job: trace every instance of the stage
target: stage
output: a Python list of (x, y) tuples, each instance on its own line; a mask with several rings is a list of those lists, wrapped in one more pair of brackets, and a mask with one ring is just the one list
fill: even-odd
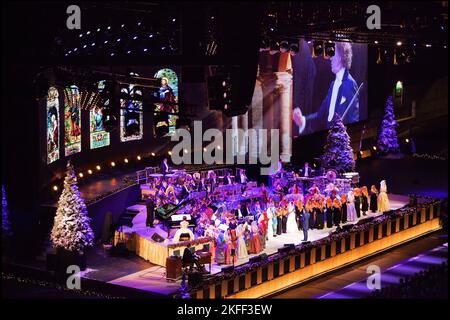
[[(109, 283), (157, 293), (172, 296), (180, 286), (181, 281), (172, 282), (168, 282), (165, 277), (165, 267), (161, 265), (154, 265), (146, 269), (124, 276), (109, 281)], [(132, 207), (141, 211), (137, 214), (133, 221), (133, 226), (130, 230), (147, 242), (152, 243), (162, 248), (166, 248), (168, 243), (157, 243), (150, 239), (155, 232), (163, 236), (167, 236), (167, 232), (158, 227), (154, 228), (149, 228), (145, 226), (145, 216), (146, 218), (145, 206), (137, 205)], [(278, 248), (282, 247), (286, 244), (299, 244), (303, 238), (301, 230), (296, 232), (283, 234), (266, 243), (266, 248), (260, 253), (265, 253), (269, 255), (277, 253)], [(310, 230), (308, 236), (308, 240), (312, 242), (325, 238), (336, 229), (336, 227), (319, 230)], [(408, 196), (389, 194), (391, 209), (395, 210), (404, 207), (408, 202)], [(225, 265), (218, 265), (213, 263), (211, 270), (212, 275), (218, 274)], [(235, 266), (243, 265), (248, 262), (251, 257), (256, 256), (255, 254), (251, 254), (248, 258), (243, 259), (239, 259)], [(369, 213), (364, 217), (362, 217), (356, 221), (344, 224), (355, 224), (358, 220), (369, 217), (382, 215), (379, 213)], [(209, 270), (209, 266), (205, 267)], [(89, 276), (87, 272), (85, 275)]]

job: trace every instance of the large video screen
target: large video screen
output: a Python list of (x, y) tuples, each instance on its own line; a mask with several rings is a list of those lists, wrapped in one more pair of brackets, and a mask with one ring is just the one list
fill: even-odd
[(367, 44), (360, 44), (347, 42), (313, 41), (307, 41), (302, 38), (299, 42), (299, 52), (291, 56), (293, 80), (292, 79), (293, 137), (309, 134), (328, 129), (335, 113), (339, 114), (343, 120), (344, 124), (354, 123), (367, 118), (367, 59), (368, 51)]
[(64, 92), (65, 96), (64, 111), (65, 137), (65, 155), (68, 156), (77, 153), (81, 151), (81, 116), (80, 93), (78, 87), (74, 85), (65, 88)]
[(120, 99), (120, 138), (121, 142), (123, 142), (142, 139), (143, 135), (143, 114), (142, 91), (138, 87), (133, 85), (130, 85), (121, 89), (122, 97), (124, 97)]
[(176, 122), (178, 118), (179, 109), (178, 104), (178, 77), (175, 71), (169, 68), (165, 68), (155, 72), (154, 78), (160, 79), (159, 98), (160, 102), (155, 104), (155, 112), (154, 116), (155, 122), (155, 129), (157, 136), (161, 137), (174, 135), (176, 127)]
[(59, 125), (60, 118), (59, 113), (59, 95), (58, 90), (54, 87), (50, 87), (48, 91), (46, 109), (47, 107), (47, 163), (49, 164), (59, 159), (60, 155), (60, 151), (59, 134), (60, 134)]

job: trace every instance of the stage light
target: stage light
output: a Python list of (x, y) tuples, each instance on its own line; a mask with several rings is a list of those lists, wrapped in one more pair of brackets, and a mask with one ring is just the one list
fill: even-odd
[(58, 191), (58, 186), (54, 185), (53, 188), (54, 191)]
[(171, 156), (172, 154), (172, 152), (170, 151), (168, 151), (168, 155)]
[(102, 169), (101, 168), (98, 164), (96, 167), (96, 168), (98, 171)]
[(83, 178), (84, 174), (83, 176), (83, 173), (79, 173), (79, 177), (82, 178)]
[(373, 146), (373, 150), (376, 151), (377, 149), (377, 147), (375, 146)]
[(132, 52), (129, 50), (128, 49), (127, 54), (130, 54)]
[(203, 151), (206, 152), (207, 150), (206, 146), (205, 148), (204, 146)]
[(107, 30), (110, 30), (112, 28), (109, 26), (108, 25)]
[(139, 23), (136, 25), (140, 26), (141, 24), (141, 22), (137, 22)]
[(216, 147), (218, 148), (216, 149), (221, 150), (221, 146), (220, 145)]
[(125, 163), (128, 163), (129, 161), (126, 157), (124, 160)]
[(151, 154), (154, 158), (156, 155), (153, 151)]
[(114, 53), (109, 54), (112, 56), (114, 56)]
[(363, 155), (363, 151), (360, 151), (360, 154)]
[(92, 43), (91, 46), (95, 46), (95, 43)]
[(121, 25), (122, 29), (125, 25), (123, 24)]
[(172, 22), (175, 22), (176, 21), (175, 17), (173, 20), (172, 18)]
[(409, 143), (409, 139), (407, 137), (405, 140), (406, 143)]
[(402, 42), (400, 41), (399, 41), (395, 44), (398, 46), (402, 46)]
[(229, 109), (228, 108), (228, 104), (225, 104), (224, 107), (225, 110)]
[(86, 48), (87, 46), (88, 45), (84, 45), (83, 48)]
[(151, 34), (150, 33), (149, 38), (152, 38), (153, 36), (153, 34)]
[(145, 47), (143, 51), (146, 52), (147, 52), (148, 49), (146, 48)]
[(430, 44), (426, 44), (427, 49), (428, 48), (432, 47), (432, 45)]
[(134, 35), (133, 40), (136, 40), (137, 38), (137, 36), (135, 36)]
[(188, 150), (186, 149), (184, 149), (184, 153), (187, 154), (188, 152)]
[(86, 31), (88, 32), (85, 34), (89, 35), (90, 33), (90, 31)]
[(108, 42), (108, 40), (106, 40), (105, 39), (104, 44), (107, 44)]
[(376, 44), (380, 43), (376, 40), (373, 42)]
[(80, 39), (82, 36), (83, 38), (83, 34), (79, 34)]
[(89, 168), (88, 172), (90, 175), (94, 172), (90, 169)]
[(115, 162), (111, 162), (111, 166), (114, 167), (116, 165)]
[(223, 98), (226, 98), (227, 97), (227, 93), (226, 92), (223, 94)]
[(119, 38), (115, 41), (120, 42), (122, 40)]
[(141, 156), (139, 154), (137, 157), (137, 160), (141, 160)]
[(223, 81), (222, 84), (223, 87), (226, 87), (226, 83), (227, 85), (226, 81)]
[(97, 32), (100, 32), (101, 29), (99, 28), (98, 27)]
[(313, 167), (316, 167), (316, 164), (314, 162)]
[(74, 51), (77, 51), (78, 49), (79, 48), (74, 48)]

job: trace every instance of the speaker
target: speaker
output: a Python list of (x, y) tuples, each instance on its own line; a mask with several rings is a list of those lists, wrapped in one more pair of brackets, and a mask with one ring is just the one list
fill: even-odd
[(267, 253), (263, 253), (258, 256), (262, 259), (260, 260), (266, 260), (268, 257)]
[(230, 273), (234, 271), (234, 266), (225, 266), (227, 267), (222, 267), (221, 271), (225, 273)]
[(257, 255), (259, 256), (256, 256), (249, 258), (249, 262), (252, 263), (260, 262), (262, 260), (261, 255)]
[(164, 241), (166, 239), (164, 238), (157, 233), (154, 233), (151, 237), (152, 240), (159, 243)]

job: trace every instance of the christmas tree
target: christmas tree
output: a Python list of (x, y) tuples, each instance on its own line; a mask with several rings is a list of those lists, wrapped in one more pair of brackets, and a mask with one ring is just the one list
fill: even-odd
[(9, 213), (8, 209), (7, 204), (6, 194), (4, 185), (2, 185), (2, 234), (3, 238), (5, 238), (11, 235), (11, 228), (9, 218)]
[(399, 148), (396, 131), (395, 127), (399, 124), (395, 121), (394, 112), (394, 108), (392, 98), (390, 95), (387, 100), (384, 117), (381, 125), (381, 129), (377, 144), (378, 151), (383, 154), (392, 153), (399, 153)]
[(321, 156), (322, 167), (326, 168), (332, 168), (340, 172), (349, 172), (354, 170), (355, 166), (353, 155), (353, 150), (350, 145), (350, 138), (340, 116), (336, 113), (335, 113), (328, 133), (327, 140), (322, 157)]
[(69, 251), (75, 251), (79, 253), (83, 252), (84, 248), (93, 245), (94, 234), (90, 226), (90, 219), (87, 215), (87, 209), (78, 189), (75, 172), (73, 167), (69, 161), (67, 165), (67, 174), (64, 183), (64, 188), (58, 202), (58, 206), (51, 234), (51, 239), (55, 248), (62, 248)]

